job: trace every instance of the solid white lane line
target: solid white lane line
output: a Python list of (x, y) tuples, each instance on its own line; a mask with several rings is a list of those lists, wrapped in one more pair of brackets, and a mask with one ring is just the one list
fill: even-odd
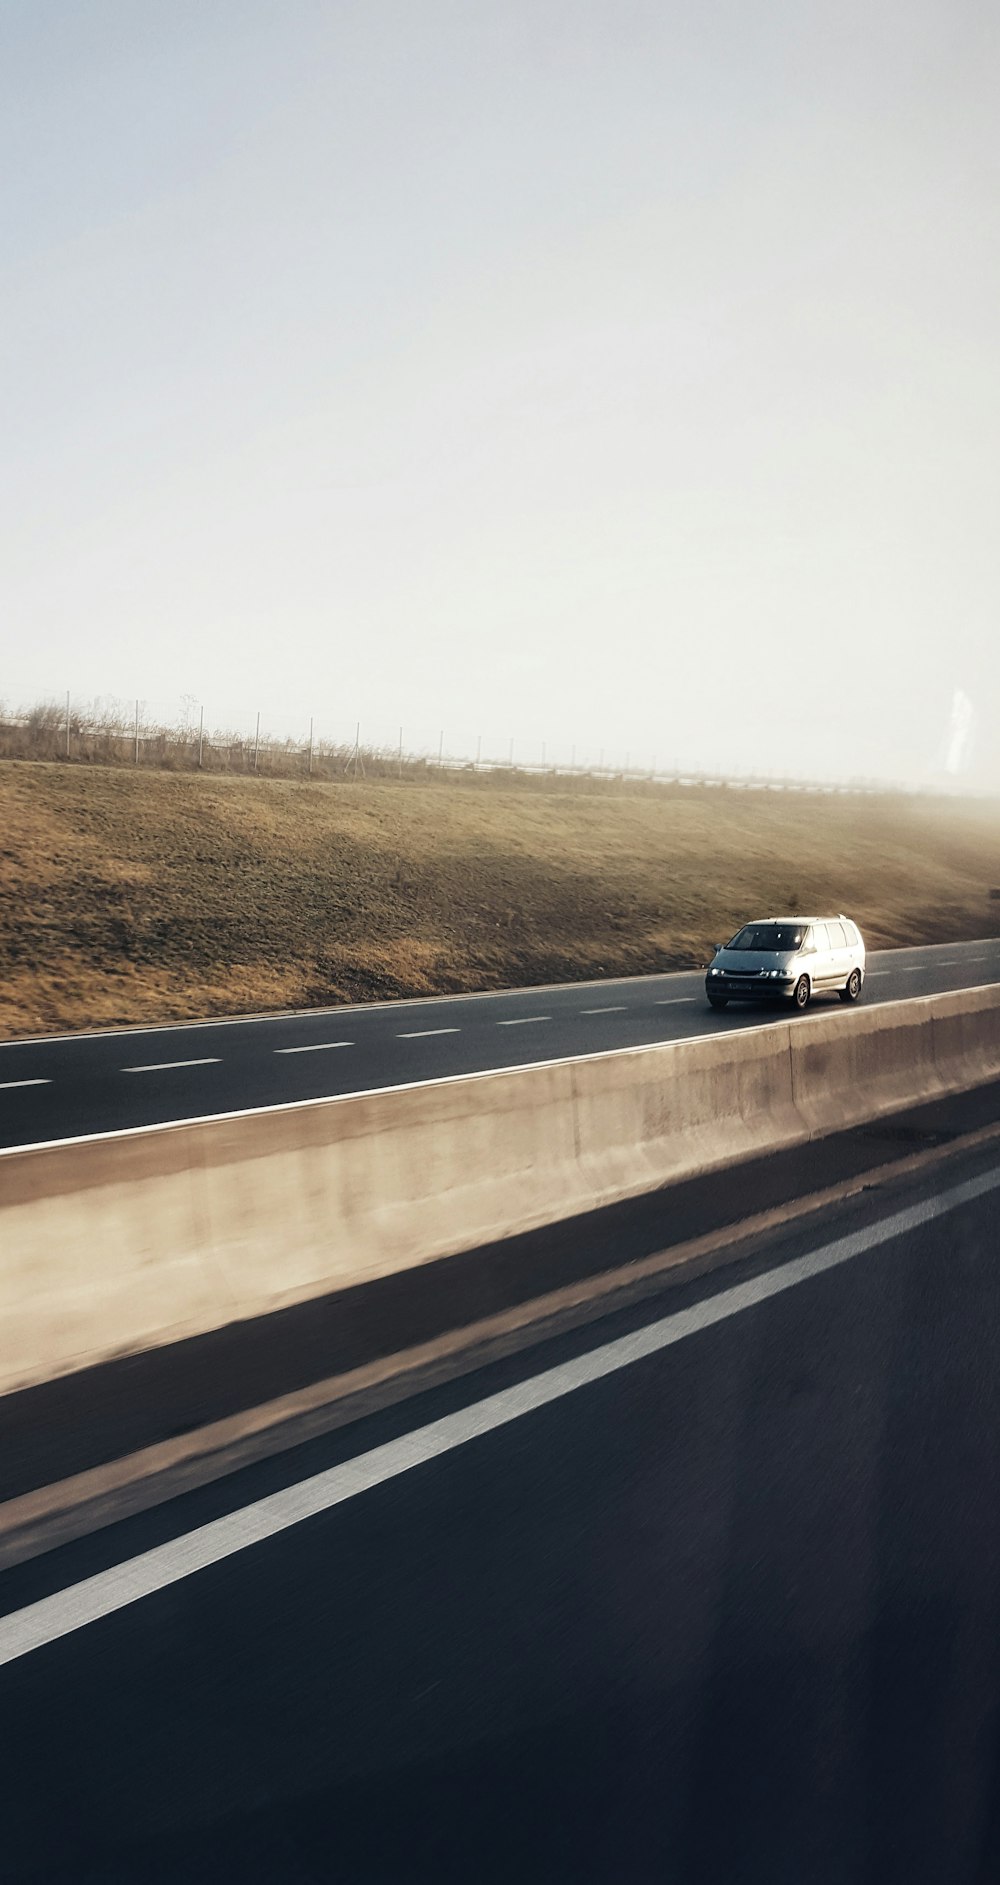
[[(404, 998), (385, 1003), (338, 1004), (333, 1007), (304, 1010), (280, 1010), (261, 1013), (216, 1017), (210, 1020), (159, 1024), (144, 1027), (93, 1029), (52, 1035), (26, 1036), (0, 1043), (0, 1053), (10, 1048), (37, 1045), (73, 1044), (96, 1039), (117, 1039), (132, 1041), (161, 1034), (218, 1028), (274, 1026), (284, 1022), (334, 1016), (340, 1018), (375, 1012), (396, 1012), (410, 1007), (432, 1007), (438, 1003), (481, 1002), (510, 997), (552, 992), (559, 994), (594, 987), (616, 987), (624, 979), (631, 987), (680, 976), (689, 972), (677, 971), (667, 975), (658, 972), (629, 978), (598, 978), (574, 984), (545, 984), (511, 990), (485, 990), (435, 996)], [(933, 949), (959, 951), (972, 945), (955, 943), (928, 946)], [(908, 951), (873, 951), (873, 959), (885, 953), (902, 955)], [(979, 941), (999, 942), (1000, 938), (986, 938)]]
[(204, 1058), (133, 1066), (122, 1068), (121, 1071), (127, 1073), (143, 1073), (216, 1064), (220, 1064), (220, 1057), (208, 1057)]
[(496, 1025), (506, 1027), (551, 1021), (552, 1017), (548, 1016), (528, 1016), (499, 1021)]
[(0, 1665), (6, 1664), (304, 1521), (645, 1358), (911, 1232), (1000, 1189), (1000, 1169), (995, 1169), (777, 1267), (484, 1399), (203, 1526), (0, 1619)]
[(459, 1027), (447, 1027), (434, 1029), (400, 1032), (397, 1037), (403, 1039), (415, 1039), (428, 1038), (432, 1036), (456, 1034), (461, 1031)]
[(579, 1013), (586, 1016), (610, 1013), (627, 1012), (627, 1005), (617, 1005), (615, 1006), (607, 1006), (583, 1010)]
[(273, 1050), (277, 1054), (292, 1054), (331, 1050), (338, 1048), (344, 1048), (353, 1046), (353, 1042), (347, 1041), (332, 1041), (281, 1048)]
[[(628, 1047), (617, 1046), (500, 1067), (396, 1081), (385, 1085), (354, 1089), (339, 1099), (400, 1093), (493, 1078), (501, 1074), (511, 1077), (543, 1067), (548, 1070), (584, 1062), (598, 1062), (614, 1056), (661, 1054), (665, 1048), (704, 1042), (704, 1032), (693, 1035), (661, 1039)], [(161, 1132), (174, 1132), (178, 1126), (247, 1119), (331, 1105), (332, 1096), (300, 1099), (229, 1109), (212, 1114), (189, 1114), (147, 1125), (117, 1128), (10, 1146), (0, 1145), (0, 1171), (5, 1158), (23, 1156), (24, 1151), (70, 1145), (106, 1143)], [(770, 1028), (788, 1029), (790, 1022), (788, 1017), (772, 1021), (759, 1020), (754, 1029), (755, 1038), (766, 1034)], [(998, 984), (990, 982), (962, 989), (962, 993), (994, 993)], [(809, 1016), (797, 1016), (794, 1025), (798, 1031), (811, 1025)], [(937, 997), (925, 995), (910, 999), (930, 1003)], [(827, 1018), (817, 1011), (810, 1020), (817, 1023)]]
[(76, 1033), (18, 1037), (16, 1041), (0, 1042), (0, 1053), (6, 1047), (78, 1042), (97, 1039), (136, 1040), (160, 1034), (210, 1028), (275, 1026), (292, 1021), (318, 1020), (322, 1018), (349, 1018), (359, 1014), (386, 1013), (397, 1016), (402, 1010), (416, 1007), (439, 1011), (443, 1005), (514, 999), (531, 994), (584, 992), (589, 987), (613, 989), (626, 979), (630, 987), (670, 978), (658, 972), (626, 978), (595, 977), (571, 984), (540, 984), (500, 990), (482, 990), (422, 997), (402, 998), (381, 1002), (345, 1004), (307, 1009), (278, 1010), (249, 1014), (216, 1017), (210, 1020), (159, 1024), (143, 1027), (80, 1030)]
[(0, 1091), (28, 1087), (50, 1084), (52, 1080), (45, 1078), (28, 1078), (19, 1080), (9, 1081), (0, 1083)]

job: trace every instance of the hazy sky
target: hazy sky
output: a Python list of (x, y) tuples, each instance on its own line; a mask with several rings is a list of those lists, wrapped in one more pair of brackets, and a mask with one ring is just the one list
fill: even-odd
[(402, 722), (409, 742), (532, 748), (785, 770), (919, 777), (944, 759), (956, 689), (973, 703), (978, 774), (1000, 783), (1000, 236), (1000, 11), (989, 0), (256, 0), (5, 0), (0, 17), (0, 697), (137, 695), (166, 710), (193, 694), (219, 723), (264, 710), (272, 721), (362, 727), (381, 738)]

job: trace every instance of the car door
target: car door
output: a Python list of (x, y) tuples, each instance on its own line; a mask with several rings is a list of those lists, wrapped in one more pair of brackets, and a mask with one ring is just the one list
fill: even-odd
[(845, 917), (843, 921), (847, 939), (849, 963), (848, 972), (857, 967), (863, 974), (865, 967), (865, 949), (863, 939), (855, 924)]
[(853, 965), (853, 960), (846, 928), (843, 922), (831, 921), (828, 925), (831, 943), (831, 985), (839, 990), (845, 986)]
[(831, 986), (834, 976), (834, 967), (828, 926), (824, 923), (814, 923), (812, 927), (812, 935), (815, 948), (815, 953), (810, 964), (810, 972), (813, 988), (821, 990)]

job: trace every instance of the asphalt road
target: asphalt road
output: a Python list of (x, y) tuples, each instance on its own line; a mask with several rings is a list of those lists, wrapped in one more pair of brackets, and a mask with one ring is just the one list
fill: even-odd
[[(279, 1017), (0, 1044), (0, 1146), (24, 1145), (156, 1123), (344, 1094), (762, 1025), (786, 1009), (735, 1007), (716, 1015), (706, 1007), (703, 974), (687, 973), (474, 996), (345, 1008)], [(874, 954), (869, 959), (864, 1001), (888, 1001), (991, 982), (1000, 978), (1000, 939)]]
[(657, 1881), (659, 1885), (994, 1885), (1000, 1874), (1000, 1308), (996, 1150), (979, 1150), (930, 1184), (842, 1207), (818, 1228), (777, 1238), (747, 1267), (690, 1282), (642, 1305), (0, 1577), (0, 1790), (3, 1879), (357, 1881)]

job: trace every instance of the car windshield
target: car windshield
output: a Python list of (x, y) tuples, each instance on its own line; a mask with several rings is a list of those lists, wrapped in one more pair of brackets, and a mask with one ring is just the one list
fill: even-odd
[(801, 927), (776, 924), (759, 924), (745, 926), (726, 947), (733, 950), (764, 952), (791, 952), (799, 950), (802, 946), (804, 932)]

